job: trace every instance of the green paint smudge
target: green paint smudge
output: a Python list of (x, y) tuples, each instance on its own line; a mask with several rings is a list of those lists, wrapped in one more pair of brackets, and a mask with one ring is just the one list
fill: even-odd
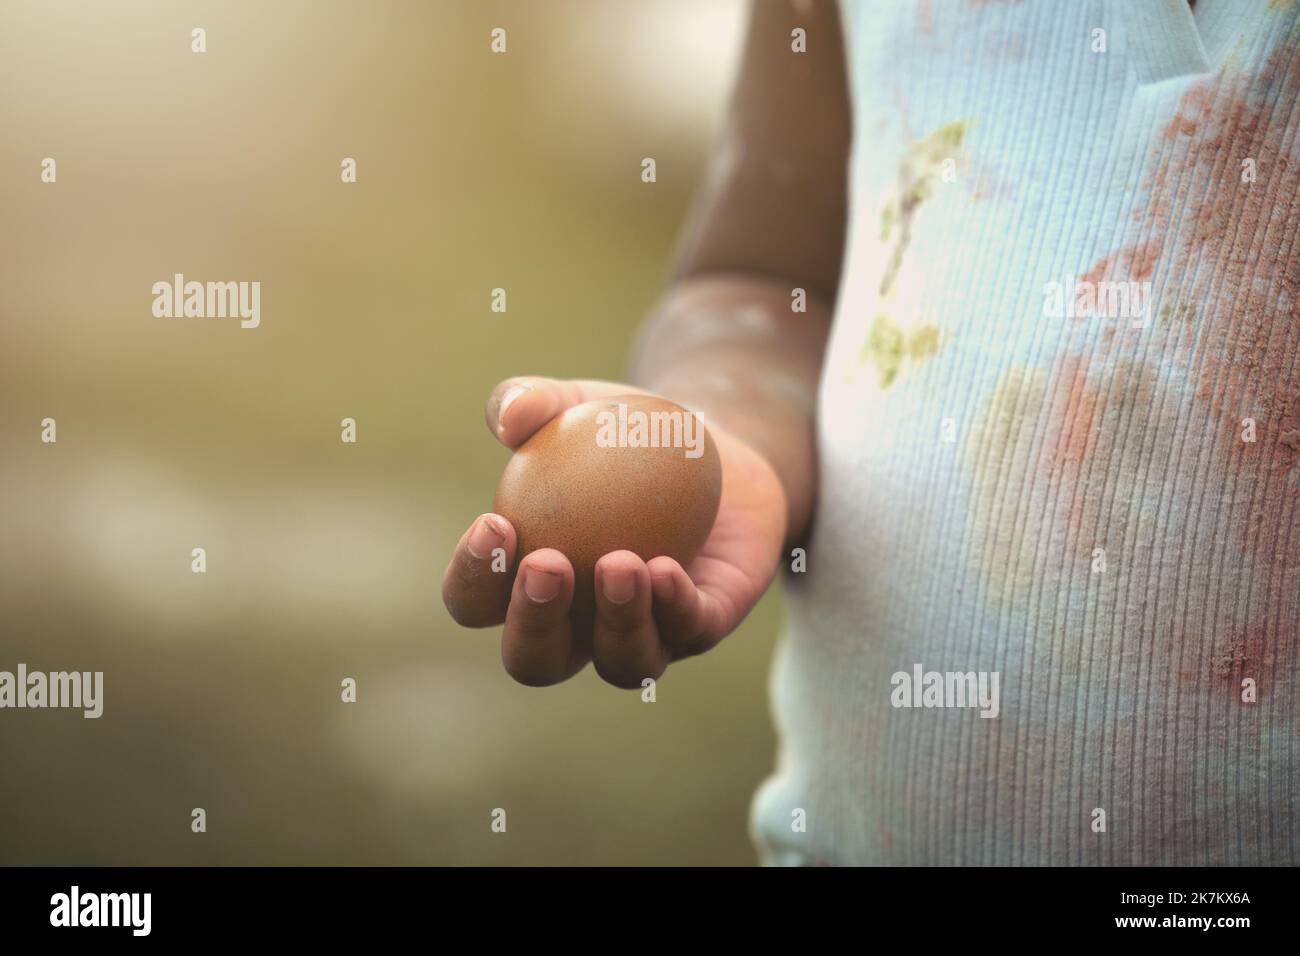
[(917, 208), (932, 195), (936, 184), (940, 179), (943, 163), (959, 152), (967, 130), (967, 122), (960, 120), (954, 120), (934, 130), (922, 140), (914, 141), (899, 164), (897, 197), (889, 202), (881, 211), (881, 239), (888, 242), (896, 221), (898, 226), (898, 237), (880, 284), (880, 295), (889, 293), (911, 239), (912, 224)]
[(860, 364), (871, 363), (876, 370), (881, 388), (887, 388), (894, 382), (905, 359), (920, 363), (937, 353), (940, 343), (940, 333), (936, 326), (927, 324), (908, 334), (887, 316), (882, 313), (875, 316), (859, 355)]

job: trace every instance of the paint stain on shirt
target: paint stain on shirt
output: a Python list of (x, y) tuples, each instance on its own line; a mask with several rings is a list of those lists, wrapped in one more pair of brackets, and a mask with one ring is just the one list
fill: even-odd
[[(1157, 513), (1142, 504), (1158, 495), (1163, 478), (1158, 466), (1169, 457), (1161, 443), (1172, 440), (1174, 407), (1164, 400), (1167, 387), (1152, 362), (1117, 351), (1110, 355), (1064, 352), (1049, 369), (1014, 367), (1001, 374), (972, 432), (966, 460), (972, 477), (973, 502), (968, 514), (968, 536), (974, 544), (971, 556), (980, 573), (990, 576), (989, 595), (996, 609), (1026, 607), (1033, 587), (1059, 587), (1044, 574), (1065, 578), (1091, 558), (1095, 548), (1121, 548), (1154, 539)], [(1123, 529), (1129, 540), (1123, 541), (1111, 529)]]
[(870, 363), (876, 370), (881, 389), (887, 388), (893, 383), (906, 360), (919, 363), (933, 356), (939, 348), (940, 336), (938, 328), (930, 323), (911, 330), (905, 330), (883, 313), (876, 315), (860, 352), (859, 361), (864, 364)]
[(941, 181), (945, 161), (956, 159), (966, 133), (967, 123), (956, 119), (938, 128), (920, 140), (914, 141), (898, 165), (898, 192), (881, 211), (881, 239), (886, 242), (893, 241), (893, 248), (880, 284), (880, 293), (883, 297), (891, 291), (896, 275), (911, 242), (913, 223), (917, 210), (932, 195), (936, 185)]
[[(911, 243), (917, 210), (931, 197), (949, 162), (955, 162), (966, 132), (966, 123), (956, 119), (939, 127), (921, 139), (913, 141), (898, 164), (898, 187), (880, 212), (880, 241), (891, 246), (878, 291), (882, 299), (892, 299), (898, 274)], [(931, 323), (898, 321), (884, 312), (877, 312), (857, 356), (860, 363), (874, 366), (881, 389), (890, 388), (906, 362), (919, 363), (933, 356), (941, 345), (940, 329)]]
[(986, 577), (989, 595), (998, 605), (1026, 601), (1033, 582), (1033, 542), (1037, 537), (1039, 512), (1032, 505), (1029, 488), (1034, 470), (1028, 465), (1046, 394), (1046, 375), (1040, 368), (1015, 366), (1005, 370), (997, 380), (971, 433), (966, 452), (967, 466), (972, 476), (973, 503), (967, 513), (968, 531), (974, 544), (973, 555), (979, 573)]
[[(1190, 86), (1153, 149), (1144, 187), (1150, 201), (1133, 213), (1141, 231), (1155, 236), (1168, 251), (1160, 269), (1175, 280), (1178, 303), (1196, 303), (1191, 321), (1157, 329), (1187, 375), (1194, 398), (1211, 415), (1212, 426), (1205, 439), (1214, 450), (1218, 466), (1242, 498), (1236, 535), (1243, 553), (1256, 564), (1281, 568), (1300, 586), (1300, 484), (1294, 480), (1299, 449), (1282, 439), (1300, 427), (1300, 148), (1287, 133), (1289, 119), (1300, 102), (1300, 48), (1284, 45), (1273, 52), (1260, 72), (1248, 75), (1230, 68)], [(1246, 418), (1254, 422), (1257, 440), (1245, 443), (1240, 437)]]

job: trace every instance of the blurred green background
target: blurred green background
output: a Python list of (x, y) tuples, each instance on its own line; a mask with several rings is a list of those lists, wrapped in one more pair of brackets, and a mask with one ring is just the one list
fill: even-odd
[[(780, 615), (773, 596), (718, 650), (669, 670), (652, 705), (600, 683), (590, 669), (560, 688), (530, 689), (513, 684), (499, 667), (499, 631), (462, 631), (444, 613), (437, 586), (448, 552), (472, 516), (487, 508), (506, 455), (482, 426), (482, 404), (493, 383), (511, 373), (623, 378), (634, 328), (657, 296), (728, 91), (745, 12), (734, 0), (521, 0), (507, 4), (418, 0), (55, 3), (7, 0), (0, 8), (0, 244), (0, 669), (104, 670), (106, 711), (98, 722), (67, 711), (0, 710), (0, 862), (11, 864), (744, 864), (756, 861), (747, 833), (748, 802), (774, 759), (765, 677)], [(262, 281), (262, 327), (244, 331), (235, 320), (153, 318), (151, 285), (177, 271), (194, 280)], [(341, 418), (358, 420), (359, 444), (339, 442)], [(491, 55), (489, 31), (507, 29), (508, 54)], [(340, 183), (341, 158), (357, 159), (358, 184)], [(208, 833), (190, 833), (191, 808), (206, 808)], [(40, 421), (57, 419), (58, 444), (41, 444)], [(340, 703), (342, 678), (358, 680), (358, 703)], [(658, 183), (640, 182), (642, 157), (657, 159)], [(194, 26), (207, 29), (208, 53), (189, 52)], [(191, 573), (191, 548), (207, 549), (208, 573)], [(508, 313), (490, 312), (490, 291), (506, 288)], [(507, 809), (508, 833), (490, 832), (494, 807)], [(57, 184), (39, 181), (44, 157), (57, 160)]]

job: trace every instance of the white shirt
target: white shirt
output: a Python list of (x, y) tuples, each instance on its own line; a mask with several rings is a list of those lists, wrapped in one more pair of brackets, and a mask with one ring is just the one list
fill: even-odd
[[(752, 825), (767, 862), (860, 864), (1300, 864), (1300, 73), (1300, 4), (1280, 0), (1184, 0), (854, 3), (841, 3), (854, 108), (850, 244), (819, 396), (820, 500), (804, 573), (787, 574), (788, 624), (771, 689), (782, 742), (777, 770), (756, 796)], [(999, 677), (996, 717), (969, 706), (895, 706), (915, 671)]]

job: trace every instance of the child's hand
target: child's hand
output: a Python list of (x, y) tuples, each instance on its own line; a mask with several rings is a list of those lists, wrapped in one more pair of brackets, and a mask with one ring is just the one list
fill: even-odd
[[(610, 552), (596, 562), (596, 607), (576, 618), (591, 621), (590, 633), (575, 633), (570, 614), (575, 574), (567, 557), (553, 549), (536, 550), (515, 566), (516, 532), (505, 519), (492, 513), (480, 516), (460, 539), (443, 578), (443, 599), (453, 618), (465, 627), (504, 625), (501, 656), (507, 673), (523, 684), (541, 686), (564, 681), (591, 661), (602, 678), (619, 687), (636, 688), (646, 678), (658, 678), (671, 661), (706, 651), (736, 627), (754, 605), (774, 576), (786, 529), (787, 501), (777, 474), (760, 454), (712, 421), (708, 424), (722, 463), (722, 495), (714, 528), (688, 569), (664, 555), (646, 562), (629, 551)], [(608, 396), (645, 392), (629, 385), (602, 382), (528, 378), (502, 381), (487, 400), (487, 427), (505, 446), (516, 448), (555, 415), (576, 404)], [(509, 571), (492, 572), (492, 551), (503, 547)]]

